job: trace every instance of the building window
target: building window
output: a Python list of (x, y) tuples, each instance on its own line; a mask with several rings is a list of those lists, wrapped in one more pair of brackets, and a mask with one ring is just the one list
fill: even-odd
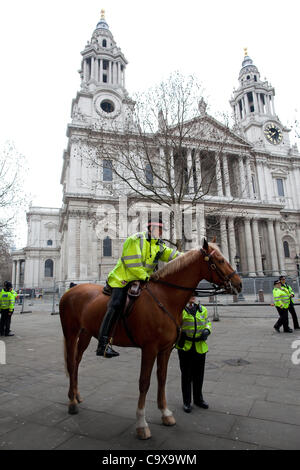
[(107, 47), (107, 43), (106, 39), (103, 39), (102, 43), (102, 47)]
[(147, 164), (145, 168), (145, 171), (146, 183), (150, 185), (153, 185), (153, 175), (152, 171), (151, 166), (150, 164)]
[(53, 245), (53, 241), (50, 239), (48, 240), (47, 241), (47, 246), (52, 246)]
[(279, 178), (275, 181), (277, 181), (277, 185), (278, 195), (281, 196), (285, 196), (284, 191), (283, 179)]
[(112, 255), (112, 240), (107, 236), (103, 241), (103, 256), (106, 257), (111, 257)]
[(49, 259), (48, 258), (45, 262), (45, 266), (44, 273), (45, 277), (53, 277), (53, 260)]
[(283, 242), (284, 254), (286, 258), (290, 258), (290, 254), (289, 245), (287, 241), (285, 241)]
[(108, 100), (103, 100), (101, 103), (101, 109), (107, 113), (109, 113), (113, 112), (115, 108), (113, 102), (112, 102)]
[(103, 74), (103, 82), (106, 83), (107, 83), (107, 75), (105, 74)]
[(113, 180), (112, 167), (112, 161), (110, 160), (103, 160), (103, 181), (111, 181)]

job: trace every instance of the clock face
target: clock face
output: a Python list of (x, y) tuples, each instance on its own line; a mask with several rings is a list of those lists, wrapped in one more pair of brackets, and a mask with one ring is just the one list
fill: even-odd
[(281, 142), (283, 137), (282, 134), (282, 133), (279, 127), (272, 123), (268, 124), (267, 124), (264, 130), (264, 133), (267, 140), (271, 143), (276, 145), (280, 143)]

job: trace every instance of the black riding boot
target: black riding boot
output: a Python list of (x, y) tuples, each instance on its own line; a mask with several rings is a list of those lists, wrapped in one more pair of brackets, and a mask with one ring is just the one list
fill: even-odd
[(111, 298), (108, 307), (108, 309), (105, 315), (100, 328), (98, 338), (98, 345), (96, 353), (97, 356), (102, 356), (108, 358), (119, 356), (119, 353), (113, 350), (109, 343), (109, 335), (112, 328), (116, 321), (121, 310), (123, 306), (123, 302), (126, 297), (126, 290), (121, 288), (113, 288)]

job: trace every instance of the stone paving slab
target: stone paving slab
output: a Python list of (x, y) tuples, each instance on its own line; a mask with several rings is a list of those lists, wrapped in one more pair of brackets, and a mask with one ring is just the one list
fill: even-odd
[[(168, 371), (167, 390), (168, 406), (173, 411), (177, 424), (170, 428), (161, 425), (161, 416), (156, 404), (156, 369), (153, 370), (151, 385), (147, 396), (146, 415), (153, 437), (147, 441), (139, 441), (135, 434), (135, 415), (138, 397), (138, 383), (141, 351), (133, 348), (119, 348), (121, 356), (115, 359), (107, 360), (95, 357), (97, 342), (93, 339), (83, 358), (79, 372), (79, 389), (84, 399), (78, 415), (72, 416), (67, 413), (68, 380), (65, 373), (63, 354), (63, 339), (58, 315), (43, 311), (13, 316), (12, 325), (15, 337), (2, 338), (6, 345), (6, 365), (0, 365), (0, 449), (115, 450), (156, 450), (249, 449), (300, 449), (300, 366), (291, 362), (293, 341), (300, 338), (299, 332), (277, 334), (272, 328), (277, 317), (272, 307), (254, 306), (244, 306), (219, 308), (220, 321), (212, 323), (213, 331), (208, 340), (209, 349), (207, 360), (204, 387), (204, 395), (210, 406), (207, 411), (194, 407), (191, 414), (185, 414), (182, 409), (178, 356), (176, 351), (172, 352)], [(212, 307), (208, 307), (209, 315), (213, 313)]]

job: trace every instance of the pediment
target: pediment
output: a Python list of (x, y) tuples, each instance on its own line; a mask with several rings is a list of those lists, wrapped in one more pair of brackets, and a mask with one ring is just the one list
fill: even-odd
[(287, 170), (280, 168), (276, 167), (272, 169), (271, 168), (271, 172), (272, 176), (277, 177), (287, 178), (288, 176), (288, 171), (285, 171)]
[(199, 139), (203, 141), (210, 142), (217, 144), (221, 144), (227, 146), (242, 146), (252, 148), (248, 141), (233, 132), (230, 128), (208, 115), (206, 115), (194, 119), (185, 123), (183, 127), (184, 127), (186, 134), (186, 138)]

